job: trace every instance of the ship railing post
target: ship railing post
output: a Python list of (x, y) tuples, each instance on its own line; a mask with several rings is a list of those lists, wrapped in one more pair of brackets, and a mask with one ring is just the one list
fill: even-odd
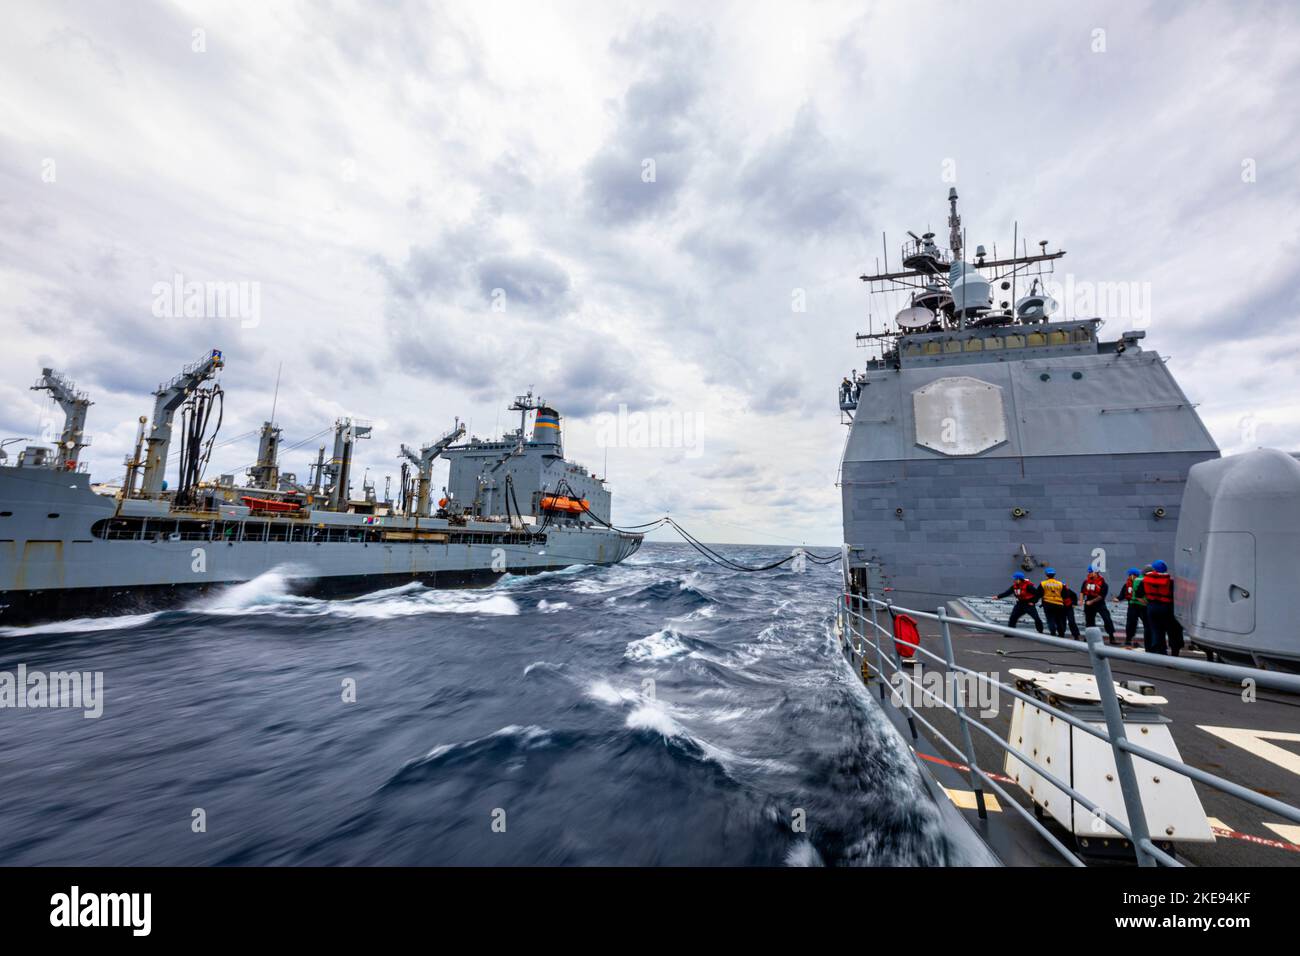
[[(892, 646), (895, 666), (895, 674), (899, 683), (899, 691), (901, 696), (903, 683), (909, 684), (908, 696), (903, 698), (903, 708), (906, 715), (911, 736), (913, 740), (918, 740), (919, 736), (914, 715), (914, 706), (908, 699), (914, 697), (913, 691), (917, 688), (915, 675), (904, 675), (902, 656), (892, 629), (889, 638)], [(893, 606), (892, 601), (886, 601), (887, 606), (890, 612), (891, 621), (894, 621)]]
[(880, 692), (882, 703), (886, 698), (886, 680), (883, 655), (883, 641), (877, 620), (877, 607), (873, 600), (870, 605), (871, 609), (872, 635), (877, 652), (877, 671), (880, 682)]
[(953, 645), (951, 637), (949, 620), (944, 606), (940, 605), (936, 611), (940, 621), (947, 672), (950, 676), (949, 685), (956, 693), (956, 710), (962, 734), (963, 745), (970, 783), (976, 799), (978, 814), (981, 819), (987, 819), (984, 793), (979, 775), (976, 754), (968, 722), (971, 719), (968, 714), (964, 690), (965, 682), (959, 682)]
[(1144, 846), (1150, 837), (1132, 756), (1119, 745), (1126, 740), (1124, 725), (1109, 660), (1098, 651), (1102, 645), (1102, 631), (1098, 626), (1084, 628), (1089, 654), (1101, 701), (1134, 846), (1137, 862), (1142, 866), (1156, 866), (1158, 861)]

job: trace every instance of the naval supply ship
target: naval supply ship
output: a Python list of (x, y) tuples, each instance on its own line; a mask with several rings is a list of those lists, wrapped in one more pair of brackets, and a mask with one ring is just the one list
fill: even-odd
[[(1159, 354), (1143, 348), (1141, 328), (1104, 336), (1097, 316), (1054, 317), (1058, 307), (1042, 283), (1064, 251), (1023, 248), (1001, 257), (979, 245), (968, 258), (955, 189), (949, 191), (949, 248), (940, 248), (932, 232), (910, 233), (897, 271), (887, 265), (860, 277), (874, 293), (902, 293), (904, 306), (886, 328), (857, 335), (871, 351), (864, 368), (839, 386), (840, 419), (849, 426), (841, 466), (844, 584), (835, 622), (842, 649), (916, 758), (923, 780), (948, 826), (979, 838), (993, 861), (1019, 866), (1110, 861), (1254, 866), (1300, 864), (1300, 763), (1288, 748), (1300, 741), (1300, 567), (1300, 462), (1295, 454), (1265, 448), (1224, 458)], [(1140, 568), (1164, 558), (1173, 576), (1176, 615), (1187, 642), (1178, 658), (1104, 645), (1101, 630), (1086, 631), (1086, 642), (1039, 636), (1025, 616), (1016, 630), (1007, 626), (1011, 602), (991, 599), (1019, 571), (1038, 581), (1050, 566), (1077, 587), (1090, 565), (1109, 577), (1113, 600), (1129, 567)], [(990, 706), (971, 717), (975, 691), (993, 696)], [(922, 688), (968, 686), (944, 699)], [(1109, 602), (1121, 635), (1126, 607)]]
[[(493, 441), (470, 436), (459, 422), (440, 438), (416, 449), (401, 445), (401, 471), (395, 494), (389, 481), (382, 498), (363, 476), (361, 495), (354, 494), (353, 462), (356, 442), (371, 437), (372, 425), (349, 417), (334, 422), (332, 451), (322, 444), (304, 482), (280, 467), (283, 435), (273, 420), (260, 428), (258, 457), (241, 482), (233, 473), (204, 478), (222, 418), (225, 397), (217, 378), (225, 362), (221, 350), (214, 350), (157, 388), (151, 425), (143, 415), (121, 484), (94, 484), (82, 459), (89, 397), (64, 376), (48, 368), (32, 388), (47, 392), (64, 413), (64, 426), (56, 442), (28, 444), (12, 460), (0, 449), (0, 625), (163, 607), (216, 587), (245, 582), (274, 569), (285, 575), (300, 594), (342, 596), (418, 582), (437, 587), (488, 585), (505, 573), (528, 574), (579, 564), (617, 564), (639, 549), (643, 537), (610, 527), (611, 496), (603, 478), (564, 457), (560, 414), (530, 392), (509, 406), (520, 415), (518, 428)], [(449, 482), (434, 504), (431, 471), (437, 458), (449, 460)]]

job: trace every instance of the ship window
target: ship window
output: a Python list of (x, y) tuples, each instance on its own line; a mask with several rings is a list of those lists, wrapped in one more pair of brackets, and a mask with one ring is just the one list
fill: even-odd
[(1024, 347), (1025, 341), (1023, 336), (1019, 334), (1007, 335), (1005, 342), (1007, 348), (1019, 348)]
[(1080, 371), (1076, 371), (1072, 373), (1072, 379), (1079, 380), (1083, 378), (1083, 373)]
[(1048, 336), (1048, 343), (1054, 345), (1063, 345), (1069, 343), (1069, 335), (1064, 331), (1053, 331)]
[(998, 336), (991, 336), (984, 340), (984, 350), (995, 350), (1003, 348), (1003, 339)]
[(52, 519), (56, 519), (60, 517), (60, 513), (48, 513), (46, 518)]
[(960, 341), (950, 340), (944, 343), (944, 351), (947, 353), (955, 353), (961, 351), (961, 345)]
[(12, 511), (4, 511), (0, 513), (0, 517), (12, 517)]
[(1039, 375), (1040, 380), (1044, 382), (1049, 381), (1051, 377), (1048, 373), (1045, 372)]
[(1034, 347), (1043, 346), (1046, 342), (1046, 338), (1042, 332), (1032, 332), (1027, 337), (1027, 343), (1028, 347)]
[(984, 347), (983, 340), (976, 338), (967, 341), (965, 345), (965, 351), (969, 352), (978, 351), (982, 351)]

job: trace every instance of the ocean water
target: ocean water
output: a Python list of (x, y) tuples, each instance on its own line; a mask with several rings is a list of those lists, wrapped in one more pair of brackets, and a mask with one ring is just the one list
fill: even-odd
[[(275, 573), (174, 611), (0, 630), (0, 670), (103, 672), (103, 715), (89, 720), (78, 710), (0, 708), (0, 863), (15, 864), (908, 865), (972, 862), (970, 850), (943, 833), (903, 745), (837, 651), (830, 626), (839, 565), (747, 575), (715, 566), (686, 546), (651, 544), (620, 566), (509, 577), (483, 590), (434, 591), (416, 585), (333, 602), (295, 596)], [(732, 547), (721, 550), (740, 563), (765, 563), (787, 549)]]

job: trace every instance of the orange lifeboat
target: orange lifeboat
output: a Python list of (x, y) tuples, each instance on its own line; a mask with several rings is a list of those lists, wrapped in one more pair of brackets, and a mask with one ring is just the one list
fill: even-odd
[(300, 510), (300, 504), (295, 502), (271, 499), (265, 499), (243, 496), (240, 500), (251, 510), (278, 513), (292, 512)]
[(589, 508), (589, 501), (585, 499), (574, 499), (563, 496), (543, 496), (540, 501), (540, 507), (545, 511), (551, 511), (567, 513), (585, 513)]

